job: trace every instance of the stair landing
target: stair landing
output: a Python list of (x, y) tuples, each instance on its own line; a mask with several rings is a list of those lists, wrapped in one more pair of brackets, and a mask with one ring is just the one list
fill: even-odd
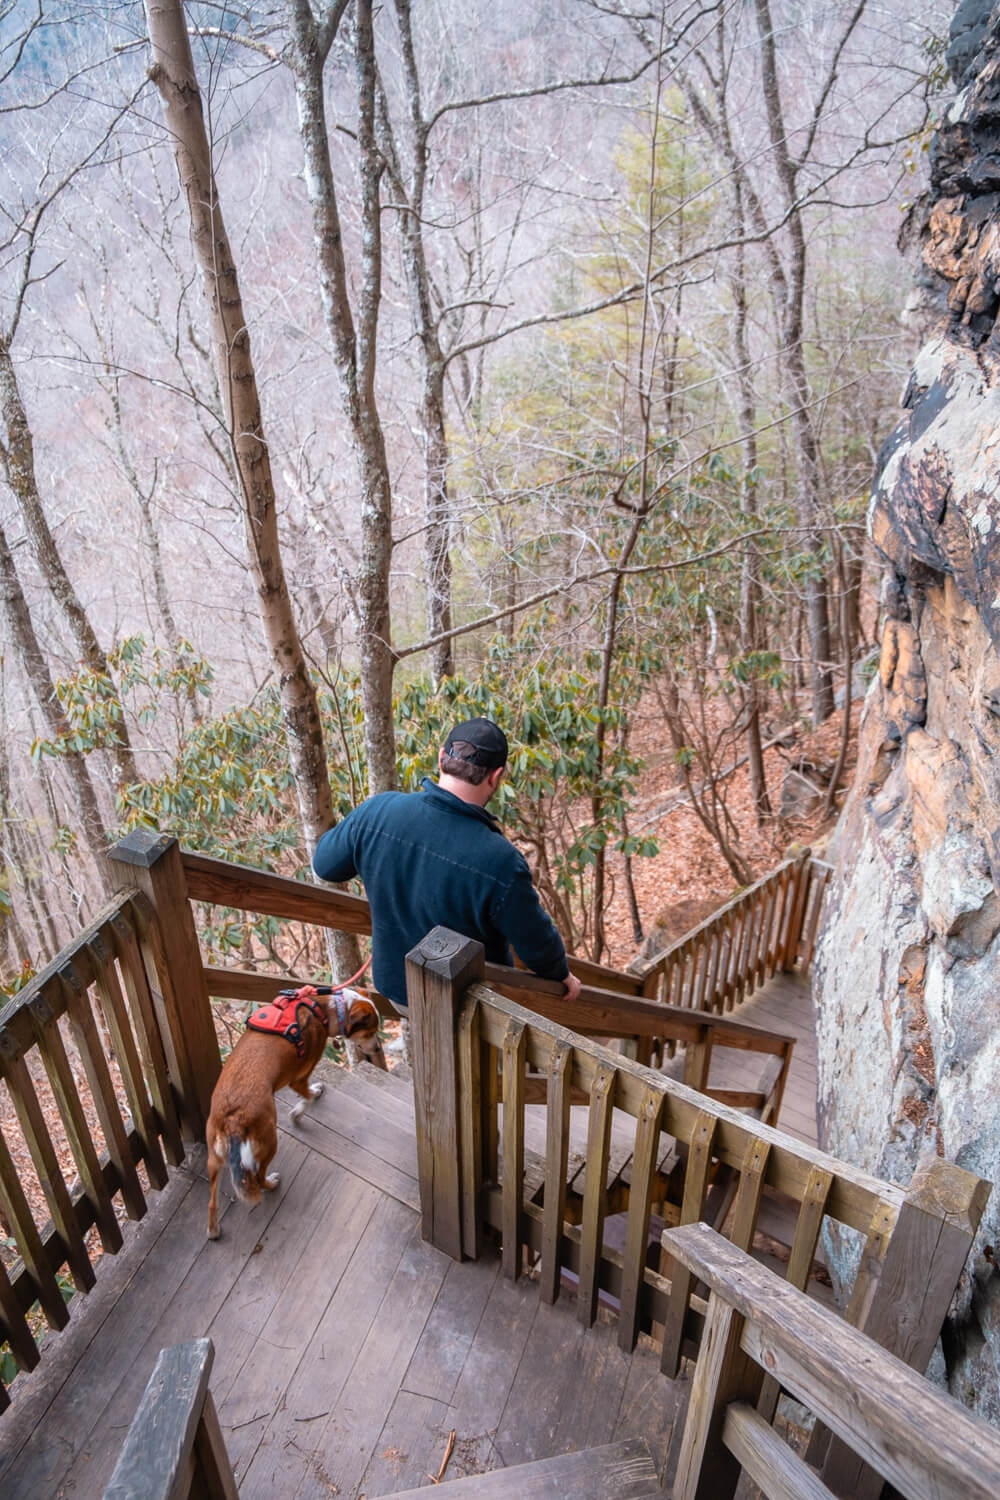
[(227, 1201), (217, 1243), (206, 1239), (207, 1195), (204, 1154), (192, 1154), (138, 1225), (128, 1227), (126, 1250), (99, 1263), (97, 1289), (73, 1303), (70, 1327), (54, 1340), (38, 1370), (13, 1382), (11, 1407), (0, 1420), (0, 1491), (6, 1500), (101, 1496), (161, 1347), (208, 1335), (217, 1348), (211, 1386), (242, 1500), (379, 1496), (433, 1486), (454, 1430), (445, 1481), (633, 1438), (644, 1438), (662, 1482), (674, 1431), (682, 1424), (688, 1384), (664, 1379), (652, 1347), (622, 1354), (611, 1321), (586, 1332), (576, 1320), (572, 1294), (546, 1307), (532, 1281), (506, 1282), (494, 1255), (457, 1265), (420, 1237), (412, 1097), (389, 1076), (351, 1075), (330, 1068), (332, 1085), (295, 1130), (280, 1100), (279, 1188), (253, 1210)]

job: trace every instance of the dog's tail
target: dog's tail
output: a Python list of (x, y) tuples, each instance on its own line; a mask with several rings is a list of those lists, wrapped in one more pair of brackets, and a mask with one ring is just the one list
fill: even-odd
[(255, 1173), (259, 1168), (251, 1143), (238, 1134), (234, 1133), (227, 1138), (221, 1135), (216, 1138), (215, 1149), (218, 1156), (227, 1157), (234, 1192), (237, 1198), (244, 1202), (256, 1202), (256, 1197), (248, 1191), (246, 1180), (247, 1174)]

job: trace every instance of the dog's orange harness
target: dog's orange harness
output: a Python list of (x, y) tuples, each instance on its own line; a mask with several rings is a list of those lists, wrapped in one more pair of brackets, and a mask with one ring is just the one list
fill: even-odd
[(377, 1017), (377, 1009), (373, 1002), (348, 987), (304, 986), (281, 991), (275, 999), (252, 1013), (246, 1024), (248, 1029), (281, 1036), (293, 1044), (300, 1059), (305, 1053), (305, 1042), (302, 1024), (299, 1019), (301, 1008), (305, 1008), (321, 1022), (329, 1035), (329, 1013), (317, 1002), (319, 995), (332, 996), (337, 1015), (340, 1035), (347, 1036), (347, 1016), (352, 1004), (359, 1002), (370, 1006)]
[(282, 990), (274, 1001), (268, 1003), (253, 1012), (246, 1023), (247, 1028), (259, 1032), (280, 1035), (294, 1045), (300, 1058), (305, 1055), (304, 1022), (300, 1022), (301, 1011), (305, 1009), (321, 1022), (325, 1031), (329, 1033), (329, 1020), (327, 1012), (317, 1001), (320, 994), (333, 994), (331, 987), (304, 986), (298, 989)]

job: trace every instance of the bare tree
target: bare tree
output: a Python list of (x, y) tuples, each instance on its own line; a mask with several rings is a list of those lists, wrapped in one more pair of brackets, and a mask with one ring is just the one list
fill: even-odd
[(108, 890), (105, 856), (108, 840), (95, 789), (83, 753), (71, 747), (70, 729), (61, 708), (45, 657), (37, 638), (5, 532), (0, 527), (0, 595), (9, 637), (14, 645), (47, 727), (50, 739), (66, 766), (85, 846), (93, 858), (94, 875), (101, 892)]
[(269, 451), (264, 434), (253, 359), (234, 257), (227, 237), (181, 0), (146, 1), (152, 62), (149, 74), (161, 95), (182, 186), (187, 198), (193, 244), (211, 317), (215, 358), (224, 402), (229, 442), (242, 493), (249, 565), (257, 589), (261, 616), (278, 679), (290, 761), (305, 838), (310, 853), (333, 820), (322, 727), (314, 688), (298, 634), (282, 565)]

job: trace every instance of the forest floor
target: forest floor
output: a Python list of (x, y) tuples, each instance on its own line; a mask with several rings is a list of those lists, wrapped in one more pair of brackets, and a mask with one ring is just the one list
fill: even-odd
[[(665, 731), (652, 701), (645, 715), (636, 717), (633, 734), (634, 747), (646, 762), (629, 820), (629, 833), (657, 839), (659, 854), (633, 861), (633, 878), (644, 937), (653, 952), (673, 943), (733, 897), (739, 886), (714, 839), (698, 818), (685, 794)], [(749, 768), (744, 762), (718, 784), (738, 833), (741, 852), (758, 879), (777, 866), (792, 847), (810, 846), (818, 857), (822, 857), (855, 767), (860, 702), (852, 703), (850, 748), (832, 814), (824, 816), (821, 807), (804, 814), (780, 817), (783, 781), (789, 768), (802, 762), (832, 770), (836, 763), (844, 726), (841, 709), (815, 732), (796, 725), (765, 753), (765, 773), (774, 817), (759, 827), (751, 794)], [(614, 893), (607, 925), (609, 951), (605, 962), (622, 969), (637, 956), (620, 857), (613, 868)], [(765, 738), (773, 737), (783, 726), (776, 726)], [(825, 794), (826, 781), (816, 780)]]

